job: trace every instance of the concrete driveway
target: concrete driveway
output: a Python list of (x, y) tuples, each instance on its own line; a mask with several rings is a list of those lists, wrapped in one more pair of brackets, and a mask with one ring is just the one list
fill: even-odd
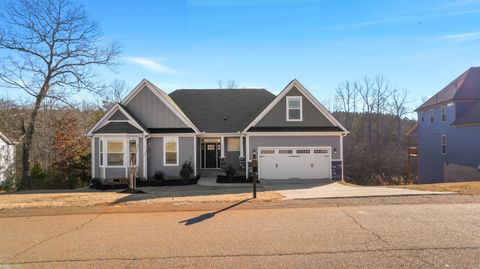
[(262, 184), (265, 189), (275, 191), (286, 197), (283, 199), (302, 199), (325, 198), (335, 198), (358, 197), (381, 196), (412, 195), (453, 194), (449, 192), (441, 192), (421, 191), (387, 187), (352, 186), (342, 184), (328, 180), (262, 180)]

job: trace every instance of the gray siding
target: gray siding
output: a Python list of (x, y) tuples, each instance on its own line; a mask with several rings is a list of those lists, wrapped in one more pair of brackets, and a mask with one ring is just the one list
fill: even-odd
[(128, 120), (128, 118), (119, 110), (118, 110), (107, 120)]
[[(332, 146), (332, 159), (340, 159), (340, 136), (260, 136), (252, 136), (248, 139), (250, 139), (249, 155), (251, 161), (254, 148), (258, 153), (258, 147), (300, 147), (302, 146), (309, 147)], [(337, 149), (337, 153), (335, 155), (333, 152), (334, 147)]]
[[(265, 116), (256, 126), (261, 127), (302, 127), (325, 126), (333, 126), (333, 124), (299, 91), (295, 88), (292, 88), (287, 94), (287, 95), (280, 100)], [(302, 100), (303, 108), (303, 121), (286, 121), (286, 96), (303, 96)]]
[[(480, 163), (480, 140), (476, 138), (480, 136), (480, 125), (469, 125), (461, 127), (451, 126), (451, 124), (455, 119), (455, 115), (461, 114), (465, 109), (463, 102), (459, 105), (455, 104), (446, 108), (446, 122), (441, 122), (440, 106), (434, 107), (434, 123), (430, 123), (429, 112), (425, 112), (425, 122), (419, 122), (419, 127), (417, 131), (418, 137), (419, 163), (419, 183), (441, 182), (445, 181), (444, 172), (444, 164), (449, 163), (473, 167), (477, 167)], [(447, 135), (447, 147), (446, 154), (441, 153), (441, 135)]]
[(112, 182), (113, 179), (125, 179), (126, 177), (126, 168), (122, 167), (108, 168), (107, 166), (105, 169), (105, 182)]
[(96, 134), (126, 134), (124, 133), (133, 134), (139, 134), (143, 132), (127, 122), (110, 122), (104, 126), (93, 132)]
[(181, 165), (186, 161), (191, 161), (193, 167), (194, 157), (194, 144), (193, 137), (179, 137), (179, 166), (164, 166), (163, 163), (164, 154), (163, 145), (163, 137), (148, 138), (148, 177), (152, 178), (156, 170), (162, 170), (167, 177), (179, 178), (179, 173), (181, 169)]
[(100, 178), (101, 177), (100, 170), (99, 150), (99, 138), (94, 138), (94, 157), (95, 155), (94, 166), (95, 176), (96, 178)]
[(240, 151), (228, 151), (228, 137), (225, 137), (224, 144), (225, 142), (225, 158), (227, 167), (230, 165), (236, 169), (240, 168), (239, 167), (239, 163)]
[(148, 128), (183, 128), (187, 127), (152, 91), (145, 87), (126, 105), (129, 110)]

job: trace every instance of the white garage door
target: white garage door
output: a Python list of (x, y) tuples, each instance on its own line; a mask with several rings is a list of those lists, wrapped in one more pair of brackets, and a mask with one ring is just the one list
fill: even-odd
[(331, 177), (331, 153), (330, 147), (260, 147), (258, 150), (258, 171), (260, 179), (291, 179), (295, 178), (306, 179), (323, 179)]

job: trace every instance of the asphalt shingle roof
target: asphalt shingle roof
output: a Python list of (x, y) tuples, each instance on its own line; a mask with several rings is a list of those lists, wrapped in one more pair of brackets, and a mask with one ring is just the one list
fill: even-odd
[(420, 111), (435, 105), (454, 100), (471, 100), (480, 99), (480, 67), (471, 67), (440, 91), (415, 110)]
[(243, 131), (263, 110), (267, 106), (271, 103), (276, 96), (264, 89), (179, 89), (169, 94), (173, 100), (201, 132), (234, 132)]
[(469, 109), (455, 120), (452, 124), (453, 125), (458, 125), (473, 124), (480, 123), (480, 101), (476, 101)]

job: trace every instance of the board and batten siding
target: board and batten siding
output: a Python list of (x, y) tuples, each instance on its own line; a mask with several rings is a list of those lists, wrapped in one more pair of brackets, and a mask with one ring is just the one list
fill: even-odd
[(149, 88), (145, 87), (126, 105), (127, 107), (135, 116), (141, 122), (148, 128), (184, 128), (188, 127), (185, 123), (158, 98)]
[(182, 164), (186, 161), (191, 161), (193, 168), (194, 164), (194, 142), (193, 137), (179, 137), (179, 143), (178, 147), (179, 151), (179, 157), (178, 166), (164, 166), (164, 160), (163, 137), (152, 137), (147, 140), (148, 162), (148, 178), (152, 178), (157, 170), (161, 171), (168, 177), (180, 177), (179, 173), (181, 169)]
[[(253, 150), (256, 150), (258, 153), (258, 147), (331, 147), (332, 151), (332, 159), (341, 159), (340, 150), (340, 136), (249, 136), (250, 143), (249, 150), (249, 160), (252, 160), (253, 156)], [(338, 153), (333, 153), (334, 149), (336, 149)]]
[[(302, 127), (323, 126), (330, 127), (334, 125), (298, 90), (296, 88), (292, 88), (258, 123), (254, 126), (261, 127)], [(302, 96), (303, 117), (303, 121), (287, 121), (286, 118), (287, 114), (286, 109), (286, 100), (287, 96)]]

